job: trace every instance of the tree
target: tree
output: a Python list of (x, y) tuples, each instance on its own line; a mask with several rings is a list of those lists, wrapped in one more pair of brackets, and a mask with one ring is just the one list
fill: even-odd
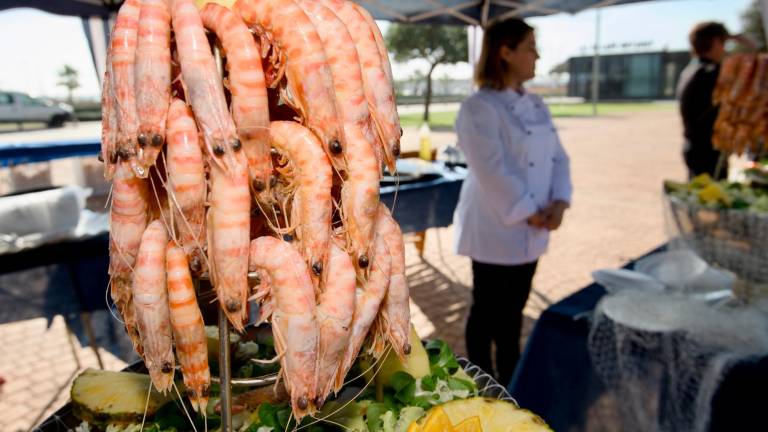
[(423, 118), (426, 123), (429, 119), (429, 107), (432, 96), (432, 73), (439, 64), (451, 64), (467, 60), (468, 42), (466, 28), (462, 26), (400, 24), (392, 23), (387, 31), (386, 38), (389, 49), (393, 54), (396, 61), (406, 61), (414, 59), (422, 59), (428, 61), (429, 67), (425, 77), (426, 87)]
[(743, 25), (742, 32), (750, 37), (754, 41), (755, 41), (759, 50), (764, 51), (766, 50), (766, 34), (763, 26), (762, 15), (760, 0), (754, 0), (751, 4), (741, 16)]
[(78, 79), (78, 71), (71, 66), (65, 64), (58, 72), (59, 79), (58, 86), (62, 86), (67, 88), (68, 92), (68, 101), (71, 106), (73, 103), (73, 91), (81, 86)]

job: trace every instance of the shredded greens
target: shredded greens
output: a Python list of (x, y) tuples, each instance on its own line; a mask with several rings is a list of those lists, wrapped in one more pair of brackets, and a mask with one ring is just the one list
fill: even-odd
[[(298, 426), (307, 432), (316, 432), (343, 429), (347, 431), (368, 432), (406, 432), (409, 425), (421, 417), (433, 406), (454, 400), (477, 396), (478, 390), (472, 379), (464, 373), (448, 345), (444, 341), (434, 340), (425, 344), (429, 365), (429, 374), (417, 379), (401, 369), (390, 376), (387, 382), (370, 383), (365, 387), (359, 383), (352, 383), (347, 391), (355, 397), (354, 401), (346, 403), (341, 400), (331, 400), (315, 418), (307, 417), (297, 424), (287, 403), (275, 405), (268, 403), (261, 404), (256, 410), (242, 412), (233, 417), (233, 425), (238, 432), (275, 432), (293, 429)], [(246, 360), (250, 358), (269, 358), (274, 356), (274, 347), (268, 343), (240, 342), (233, 357), (241, 361), (233, 375), (237, 377), (257, 376), (277, 370), (280, 364), (261, 365)], [(150, 432), (179, 432), (191, 430), (189, 421), (182, 409), (179, 401), (171, 401), (159, 409), (152, 420), (145, 423), (143, 430)], [(218, 401), (219, 386), (211, 386), (212, 393), (207, 412), (207, 430), (214, 432), (220, 430), (221, 418), (214, 409)], [(123, 426), (113, 424), (108, 426), (107, 432), (138, 432), (141, 428), (140, 423)], [(205, 429), (204, 418), (190, 411), (198, 432)], [(360, 358), (356, 370), (362, 370), (373, 360)], [(88, 431), (86, 422), (78, 429)], [(318, 417), (327, 421), (317, 421)]]
[(768, 193), (764, 188), (754, 187), (744, 183), (740, 183), (724, 181), (715, 181), (706, 173), (693, 178), (689, 183), (680, 183), (667, 180), (664, 185), (666, 193), (688, 203), (696, 204), (715, 209), (731, 209), (744, 210), (764, 213), (768, 212)]
[(430, 364), (430, 375), (417, 379), (403, 371), (395, 372), (378, 395), (374, 392), (365, 392), (344, 410), (332, 416), (332, 420), (344, 426), (347, 430), (361, 432), (405, 432), (410, 424), (425, 414), (427, 410), (433, 406), (453, 400), (476, 396), (478, 392), (476, 385), (462, 370), (453, 353), (444, 341), (434, 340), (425, 344)]

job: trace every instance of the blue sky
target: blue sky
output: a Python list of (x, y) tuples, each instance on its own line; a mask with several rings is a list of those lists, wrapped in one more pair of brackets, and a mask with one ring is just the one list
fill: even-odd
[[(3, 58), (4, 67), (0, 68), (0, 89), (25, 91), (33, 95), (65, 96), (64, 89), (56, 86), (57, 78), (56, 71), (67, 62), (80, 71), (82, 87), (76, 91), (76, 96), (97, 97), (99, 92), (97, 80), (79, 18), (56, 16), (29, 9), (15, 9), (0, 13), (0, 54)], [(741, 28), (740, 14), (752, 0), (663, 0), (632, 5), (609, 7), (601, 10), (601, 44), (651, 42), (649, 49), (687, 49), (687, 34), (691, 26), (698, 21), (715, 19), (724, 22), (731, 31), (736, 32)], [(560, 15), (529, 19), (537, 30), (537, 37), (541, 58), (537, 68), (539, 74), (545, 74), (555, 65), (570, 57), (589, 52), (594, 43), (595, 11), (588, 11), (575, 15)], [(439, 68), (436, 76), (470, 77), (472, 71), (468, 64)], [(394, 65), (395, 77), (405, 78), (424, 65), (412, 61), (409, 65)]]

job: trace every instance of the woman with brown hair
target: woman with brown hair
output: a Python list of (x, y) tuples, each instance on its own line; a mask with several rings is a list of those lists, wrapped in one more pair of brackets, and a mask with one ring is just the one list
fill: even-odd
[[(522, 323), (522, 312), (529, 294), (538, 259), (545, 252), (550, 231), (558, 228), (571, 200), (572, 188), (570, 178), (569, 159), (560, 142), (549, 112), (541, 98), (525, 91), (523, 83), (534, 77), (538, 56), (533, 28), (520, 19), (510, 19), (496, 24), (486, 30), (481, 56), (476, 68), (475, 81), (480, 89), (463, 103), (456, 121), (458, 144), (467, 159), (469, 173), (463, 184), (455, 216), (457, 252), (472, 259), (473, 281), (473, 301), (466, 327), (466, 342), (469, 360), (496, 376), (501, 384), (506, 385), (511, 378), (520, 355), (519, 341)], [(491, 358), (492, 344), (496, 350), (494, 370)]]

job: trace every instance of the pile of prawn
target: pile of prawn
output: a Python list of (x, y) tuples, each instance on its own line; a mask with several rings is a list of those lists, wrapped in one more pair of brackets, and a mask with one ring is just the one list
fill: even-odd
[(768, 54), (740, 53), (727, 57), (723, 62), (713, 96), (714, 105), (719, 105), (719, 112), (714, 127), (713, 146), (722, 151), (740, 155), (747, 151), (758, 154), (768, 140)]
[(209, 3), (198, 9), (193, 0), (124, 0), (112, 33), (103, 91), (103, 132), (100, 158), (105, 164), (105, 177), (112, 182), (110, 217), (110, 292), (137, 352), (142, 356), (155, 387), (164, 392), (172, 386), (176, 360), (180, 365), (188, 397), (195, 410), (206, 409), (210, 380), (203, 323), (192, 279), (209, 277), (221, 309), (236, 330), (243, 331), (249, 300), (259, 301), (261, 320), (271, 321), (276, 349), (293, 413), (298, 418), (315, 413), (331, 393), (338, 392), (363, 345), (375, 356), (381, 356), (389, 344), (401, 358), (409, 353), (410, 318), (402, 232), (386, 207), (379, 202), (379, 180), (385, 165), (393, 172), (401, 135), (387, 53), (379, 30), (367, 11), (347, 0), (238, 0), (231, 8)]

